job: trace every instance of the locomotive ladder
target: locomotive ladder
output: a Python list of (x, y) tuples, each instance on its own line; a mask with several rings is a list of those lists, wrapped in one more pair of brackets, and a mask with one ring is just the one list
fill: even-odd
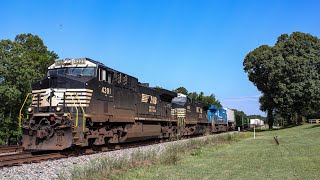
[[(75, 143), (77, 145), (81, 145), (82, 143), (82, 141), (80, 139), (80, 133), (78, 130), (79, 120), (79, 111), (77, 105), (78, 104), (82, 112), (82, 133), (86, 132), (85, 131), (85, 112), (83, 107), (81, 103), (81, 101), (77, 93), (71, 93), (67, 92), (67, 96), (68, 94), (71, 98), (74, 106), (73, 106), (76, 110), (76, 114), (75, 125), (73, 127), (72, 133), (73, 139), (73, 143)], [(80, 142), (78, 141), (80, 140)]]
[(184, 128), (185, 126), (185, 118), (183, 117), (177, 117), (178, 121), (178, 127), (180, 128)]
[(212, 132), (215, 128), (215, 121), (213, 119), (211, 123), (212, 128)]
[(184, 129), (186, 124), (185, 121), (186, 110), (183, 108), (178, 108), (180, 109), (176, 109), (177, 120), (177, 124), (179, 129)]

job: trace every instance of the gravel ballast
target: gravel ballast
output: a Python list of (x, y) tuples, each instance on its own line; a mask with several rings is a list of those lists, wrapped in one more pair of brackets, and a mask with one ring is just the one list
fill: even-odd
[[(16, 179), (14, 180), (23, 179), (41, 179), (39, 180), (48, 179), (60, 179), (63, 174), (63, 179), (70, 179), (71, 171), (75, 166), (80, 166), (88, 164), (90, 161), (95, 160), (101, 158), (113, 158), (117, 159), (124, 158), (130, 158), (130, 155), (137, 151), (142, 152), (142, 153), (147, 152), (154, 151), (160, 154), (168, 147), (173, 144), (178, 143), (182, 143), (191, 139), (185, 139), (183, 140), (175, 141), (139, 147), (126, 149), (100, 153), (89, 155), (84, 155), (75, 157), (71, 157), (57, 160), (52, 160), (40, 162), (41, 163), (24, 164), (20, 166), (7, 167), (3, 167), (0, 171), (0, 179)], [(204, 137), (199, 137), (195, 139), (202, 138), (206, 138)], [(228, 132), (233, 134), (235, 132)]]

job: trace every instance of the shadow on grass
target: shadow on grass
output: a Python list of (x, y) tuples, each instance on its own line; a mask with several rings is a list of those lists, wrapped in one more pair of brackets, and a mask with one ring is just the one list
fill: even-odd
[(320, 127), (320, 124), (316, 124), (316, 125), (311, 126), (305, 129), (310, 129)]

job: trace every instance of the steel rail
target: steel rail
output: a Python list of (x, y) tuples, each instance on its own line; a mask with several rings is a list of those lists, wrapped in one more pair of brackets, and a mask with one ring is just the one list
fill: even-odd
[[(158, 139), (150, 139), (143, 141), (131, 142), (120, 144), (110, 144), (102, 146), (96, 146), (89, 148), (75, 149), (56, 152), (35, 152), (34, 154), (30, 152), (22, 152), (18, 154), (9, 154), (0, 156), (0, 167), (19, 165), (27, 163), (33, 163), (47, 160), (51, 160), (71, 157), (73, 156), (77, 156), (94, 154), (104, 152), (108, 152), (117, 150), (121, 150), (125, 149), (151, 145), (162, 143), (175, 141), (179, 141), (180, 140)], [(199, 134), (200, 135), (187, 136), (182, 139), (189, 139), (204, 136)], [(233, 133), (235, 132), (225, 132), (226, 134)]]
[(23, 150), (23, 147), (21, 146), (1, 146), (0, 149), (0, 154), (7, 153), (15, 152), (19, 152)]

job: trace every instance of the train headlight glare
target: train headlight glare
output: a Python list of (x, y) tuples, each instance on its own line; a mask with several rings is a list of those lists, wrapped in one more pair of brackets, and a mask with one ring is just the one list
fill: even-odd
[(58, 105), (58, 107), (56, 107), (56, 111), (59, 112), (61, 111), (61, 109)]
[(26, 110), (30, 113), (33, 111), (33, 108), (30, 107)]

